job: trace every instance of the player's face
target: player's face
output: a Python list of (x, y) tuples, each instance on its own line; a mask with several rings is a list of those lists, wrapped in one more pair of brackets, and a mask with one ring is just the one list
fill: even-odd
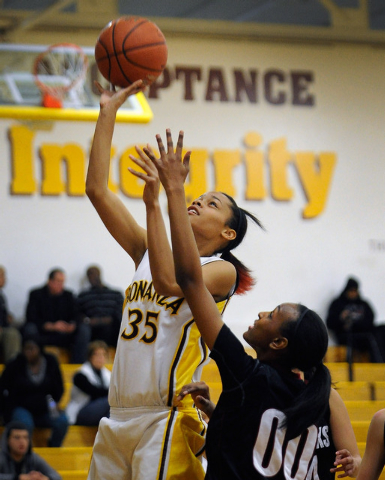
[(287, 321), (295, 319), (298, 315), (298, 310), (296, 305), (294, 304), (285, 303), (277, 306), (273, 311), (267, 312), (260, 312), (257, 319), (254, 322), (243, 335), (243, 337), (249, 345), (256, 349), (260, 349), (264, 350), (268, 349), (271, 342), (276, 338), (282, 336), (280, 332), (282, 324)]
[(227, 224), (232, 215), (231, 204), (228, 198), (222, 192), (207, 192), (192, 202), (192, 203), (188, 208), (188, 212), (193, 230), (200, 233), (208, 238), (211, 238), (221, 233), (224, 229), (228, 228)]

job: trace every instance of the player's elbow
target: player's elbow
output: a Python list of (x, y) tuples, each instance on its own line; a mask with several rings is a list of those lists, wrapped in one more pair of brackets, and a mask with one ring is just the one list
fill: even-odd
[(199, 280), (195, 276), (189, 275), (184, 272), (180, 272), (176, 271), (176, 280), (179, 286), (183, 292), (189, 291), (191, 289), (196, 285)]
[(86, 185), (85, 192), (87, 196), (93, 204), (97, 204), (98, 203), (103, 199), (105, 191), (103, 189), (89, 181), (86, 181)]

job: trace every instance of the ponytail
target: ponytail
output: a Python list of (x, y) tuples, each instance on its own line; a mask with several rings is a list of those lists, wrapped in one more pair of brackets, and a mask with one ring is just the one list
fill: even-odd
[(221, 253), (221, 258), (233, 264), (237, 273), (237, 279), (236, 283), (235, 294), (241, 295), (247, 293), (255, 285), (256, 281), (251, 274), (251, 270), (247, 267), (236, 257), (231, 252), (231, 250), (235, 249), (243, 240), (247, 231), (248, 224), (247, 219), (250, 219), (262, 229), (265, 230), (265, 228), (256, 216), (238, 206), (234, 199), (226, 193), (222, 192), (229, 200), (231, 204), (232, 216), (228, 223), (229, 227), (235, 230), (237, 236), (227, 244), (225, 248), (215, 253)]
[(236, 283), (234, 292), (238, 295), (242, 295), (246, 293), (252, 289), (256, 282), (255, 278), (251, 274), (251, 270), (247, 267), (236, 257), (229, 251), (222, 252), (221, 258), (225, 260), (234, 265), (237, 275)]
[(330, 372), (324, 364), (320, 363), (315, 369), (311, 378), (307, 385), (298, 397), (296, 397), (294, 404), (284, 411), (286, 418), (286, 422), (287, 434), (289, 439), (297, 437), (309, 426), (318, 422), (321, 417), (325, 414), (328, 408), (331, 388), (331, 379)]
[(298, 305), (299, 314), (297, 320), (291, 320), (282, 325), (280, 333), (288, 339), (288, 353), (285, 359), (291, 369), (297, 368), (304, 372), (308, 381), (306, 386), (291, 406), (284, 411), (286, 418), (284, 425), (287, 429), (288, 438), (293, 438), (299, 435), (309, 426), (318, 422), (328, 409), (331, 386), (331, 379), (330, 372), (322, 362), (328, 346), (328, 334), (324, 321), (313, 311), (308, 309), (302, 305)]

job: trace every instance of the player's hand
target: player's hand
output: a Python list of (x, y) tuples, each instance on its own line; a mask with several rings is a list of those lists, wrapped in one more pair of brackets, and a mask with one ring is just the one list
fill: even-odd
[(210, 394), (208, 385), (204, 382), (193, 382), (186, 385), (182, 387), (180, 392), (177, 398), (177, 402), (181, 401), (185, 396), (190, 394), (197, 408), (201, 410), (210, 418), (215, 408), (215, 404), (210, 400)]
[(183, 187), (184, 182), (189, 172), (189, 164), (191, 153), (189, 150), (184, 156), (182, 162), (184, 132), (180, 130), (176, 148), (174, 149), (170, 128), (166, 130), (167, 144), (167, 151), (164, 146), (160, 134), (156, 135), (159, 150), (160, 158), (157, 158), (151, 149), (143, 149), (146, 154), (156, 168), (158, 172), (160, 180), (166, 190), (170, 189)]
[(132, 155), (129, 156), (132, 161), (141, 168), (145, 172), (138, 171), (128, 167), (128, 169), (131, 173), (141, 179), (145, 182), (145, 187), (143, 193), (143, 200), (147, 206), (158, 200), (159, 195), (160, 183), (158, 172), (154, 164), (150, 159), (150, 155), (156, 157), (149, 144), (142, 149), (135, 145), (135, 149), (139, 157), (139, 159)]
[(145, 88), (145, 86), (142, 80), (138, 80), (132, 84), (128, 87), (117, 90), (112, 85), (112, 90), (108, 90), (103, 88), (99, 82), (95, 81), (94, 83), (96, 87), (101, 95), (100, 100), (100, 110), (111, 109), (117, 111), (120, 107), (127, 99), (128, 97), (141, 91)]
[(336, 456), (334, 464), (336, 468), (331, 468), (330, 471), (331, 473), (342, 472), (337, 475), (337, 478), (343, 478), (348, 476), (352, 477), (355, 469), (355, 464), (354, 459), (351, 454), (349, 450), (343, 449), (336, 452)]

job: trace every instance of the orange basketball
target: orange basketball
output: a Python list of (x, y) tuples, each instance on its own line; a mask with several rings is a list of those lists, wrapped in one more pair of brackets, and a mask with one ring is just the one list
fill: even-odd
[(165, 38), (160, 29), (152, 22), (144, 18), (128, 16), (119, 18), (110, 22), (100, 33), (95, 48), (95, 59), (100, 72), (111, 84), (120, 87), (126, 87), (141, 78), (149, 86), (162, 72), (166, 65), (168, 51)]

